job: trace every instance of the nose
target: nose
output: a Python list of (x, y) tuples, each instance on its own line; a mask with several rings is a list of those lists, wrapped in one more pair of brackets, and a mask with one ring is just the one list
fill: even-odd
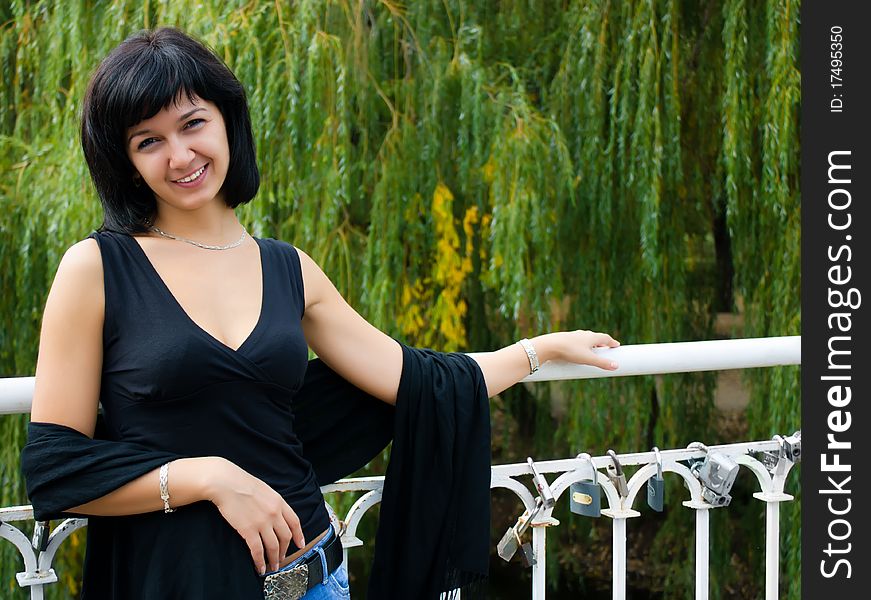
[(195, 153), (192, 148), (182, 140), (169, 141), (169, 168), (174, 170), (179, 169), (183, 169), (191, 164), (195, 157)]

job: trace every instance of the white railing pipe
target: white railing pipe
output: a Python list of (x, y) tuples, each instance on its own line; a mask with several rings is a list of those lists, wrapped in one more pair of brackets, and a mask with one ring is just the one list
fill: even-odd
[(597, 353), (617, 362), (620, 367), (614, 371), (605, 371), (596, 367), (553, 361), (546, 363), (535, 373), (526, 377), (524, 382), (598, 378), (751, 368), (801, 364), (801, 336), (779, 337), (628, 345), (610, 349), (596, 349)]
[[(779, 337), (628, 345), (610, 349), (597, 349), (596, 352), (618, 362), (619, 368), (614, 371), (605, 371), (595, 367), (552, 361), (546, 363), (534, 374), (527, 376), (523, 381), (528, 382), (599, 378), (764, 367), (801, 364), (800, 336)], [(0, 378), (0, 414), (17, 414), (30, 412), (34, 381), (34, 377)]]

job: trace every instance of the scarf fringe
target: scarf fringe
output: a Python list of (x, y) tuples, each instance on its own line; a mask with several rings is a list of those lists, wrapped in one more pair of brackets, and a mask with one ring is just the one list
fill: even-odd
[(442, 589), (447, 590), (440, 595), (439, 600), (487, 600), (488, 596), (488, 585), (489, 579), (486, 575), (460, 570), (454, 567), (449, 567), (446, 571)]

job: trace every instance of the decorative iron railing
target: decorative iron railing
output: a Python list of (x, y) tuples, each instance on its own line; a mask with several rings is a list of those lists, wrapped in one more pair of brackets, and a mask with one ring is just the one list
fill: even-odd
[[(753, 497), (766, 503), (765, 600), (775, 600), (779, 594), (780, 503), (794, 499), (783, 490), (789, 470), (800, 459), (801, 445), (800, 431), (788, 436), (775, 436), (772, 440), (734, 443), (709, 447), (696, 443), (687, 448), (590, 457), (586, 455), (571, 458), (492, 466), (490, 488), (505, 488), (516, 494), (525, 510), (513, 529), (519, 533), (530, 516), (531, 544), (524, 549), (532, 563), (532, 600), (545, 599), (545, 553), (547, 529), (560, 524), (552, 515), (555, 504), (568, 498), (573, 511), (592, 516), (596, 512), (612, 520), (613, 543), (613, 599), (624, 600), (626, 596), (626, 554), (627, 521), (642, 514), (634, 508), (639, 494), (645, 489), (655, 505), (665, 487), (656, 482), (671, 473), (683, 479), (689, 497), (680, 504), (695, 511), (695, 599), (707, 600), (709, 591), (709, 510), (728, 507), (730, 488), (740, 466), (752, 471), (760, 487)], [(539, 381), (729, 369), (801, 364), (799, 336), (627, 346), (603, 351), (620, 364), (620, 369), (611, 373), (585, 366), (549, 363), (523, 381)], [(57, 549), (72, 532), (88, 524), (86, 519), (67, 519), (48, 533), (47, 524), (35, 523), (32, 539), (11, 523), (33, 522), (31, 506), (0, 508), (0, 535), (14, 544), (23, 558), (25, 569), (16, 575), (20, 587), (30, 587), (31, 600), (42, 600), (45, 586), (58, 581), (52, 565)], [(350, 549), (364, 544), (355, 534), (365, 513), (380, 502), (383, 476), (343, 480), (322, 488), (323, 492), (363, 492), (340, 521), (345, 560)], [(0, 380), (0, 415), (29, 412), (34, 378), (9, 378)], [(508, 556), (520, 543), (509, 529), (499, 546), (499, 555)], [(626, 466), (639, 467), (628, 480), (619, 475)], [(604, 492), (605, 506), (596, 511), (596, 499)], [(534, 484), (531, 488), (519, 479), (531, 476)]]

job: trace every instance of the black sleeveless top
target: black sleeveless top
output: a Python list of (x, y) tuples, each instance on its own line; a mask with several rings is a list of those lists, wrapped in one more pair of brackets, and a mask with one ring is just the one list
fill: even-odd
[[(100, 232), (91, 235), (100, 245), (104, 274), (105, 304), (103, 368), (100, 397), (108, 438), (133, 442), (185, 456), (223, 456), (277, 490), (299, 516), (307, 541), (329, 528), (329, 519), (312, 466), (302, 457), (302, 446), (294, 430), (292, 400), (303, 381), (307, 364), (307, 346), (301, 327), (304, 305), (303, 281), (298, 253), (292, 245), (272, 239), (256, 239), (261, 255), (263, 289), (261, 312), (254, 330), (236, 351), (230, 348), (199, 327), (177, 302), (135, 239), (122, 233)], [(262, 598), (262, 587), (247, 545), (212, 503), (204, 501), (181, 507), (174, 513), (157, 512), (120, 517), (90, 517), (82, 598)], [(291, 543), (288, 554), (299, 549)]]

